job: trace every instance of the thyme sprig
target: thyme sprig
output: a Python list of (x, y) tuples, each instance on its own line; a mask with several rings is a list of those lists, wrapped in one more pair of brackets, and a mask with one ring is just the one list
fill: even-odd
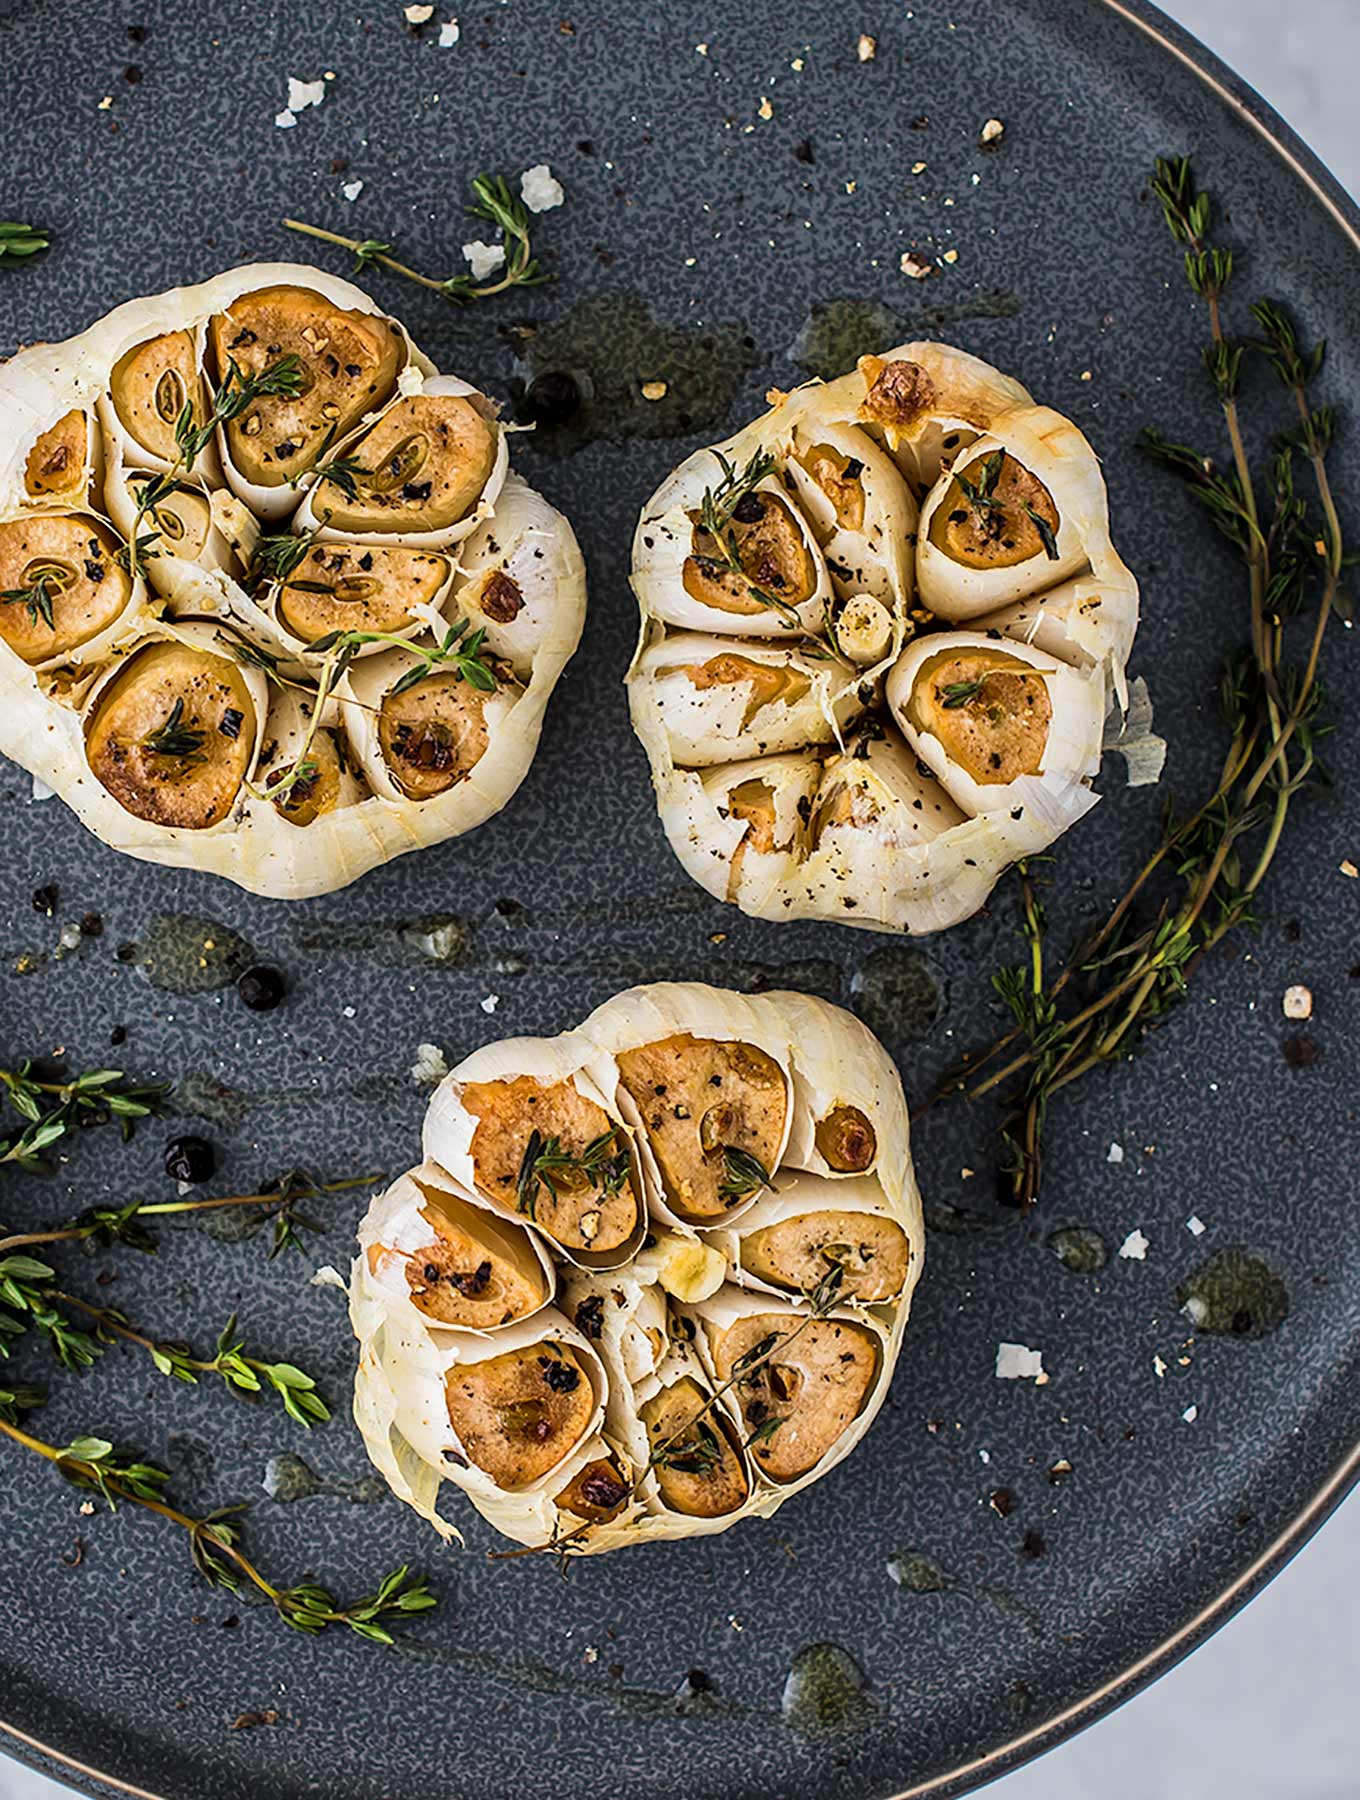
[(558, 1135), (543, 1136), (536, 1128), (530, 1131), (516, 1179), (517, 1210), (535, 1219), (538, 1196), (545, 1186), (553, 1195), (558, 1191), (554, 1177), (570, 1176), (581, 1179), (607, 1199), (618, 1194), (631, 1171), (630, 1152), (620, 1126), (614, 1125), (588, 1142), (578, 1155), (564, 1149)]
[[(1342, 580), (1349, 558), (1326, 466), (1337, 424), (1332, 410), (1312, 399), (1326, 347), (1304, 347), (1283, 307), (1265, 298), (1248, 308), (1258, 336), (1230, 337), (1222, 305), (1233, 278), (1233, 255), (1211, 239), (1212, 203), (1195, 184), (1188, 160), (1161, 160), (1151, 182), (1174, 238), (1185, 246), (1186, 278), (1207, 309), (1210, 339), (1202, 358), (1222, 415), (1230, 453), (1228, 465), (1152, 431), (1144, 434), (1143, 449), (1184, 483), (1246, 565), (1248, 644), (1228, 657), (1220, 685), (1220, 707), (1230, 735), (1222, 769), (1209, 796), (1188, 813), (1168, 808), (1158, 843), (1110, 914), (1055, 973), (1047, 968), (1045, 918), (1028, 871), (1021, 872), (1021, 931), (1028, 950), (1024, 963), (998, 973), (994, 985), (1015, 1021), (1010, 1030), (947, 1077), (939, 1093), (963, 1092), (974, 1098), (1003, 1091), (1008, 1112), (1003, 1131), (1010, 1198), (1031, 1206), (1041, 1190), (1043, 1131), (1051, 1098), (1093, 1069), (1130, 1058), (1150, 1031), (1184, 998), (1192, 970), (1232, 931), (1255, 922), (1257, 895), (1278, 853), (1295, 798), (1322, 780), (1316, 749), (1327, 729), (1317, 668), (1329, 619), (1350, 614)], [(1290, 419), (1274, 438), (1272, 458), (1263, 477), (1248, 457), (1239, 409), (1243, 368), (1253, 356), (1267, 362), (1284, 391)], [(1313, 619), (1302, 664), (1286, 658), (1286, 627), (1311, 604)], [(1312, 504), (1295, 487), (1301, 469), (1312, 480)]]
[(723, 1168), (718, 1187), (718, 1196), (730, 1205), (762, 1187), (772, 1188), (773, 1182), (770, 1172), (755, 1154), (736, 1146), (724, 1145), (721, 1149)]
[(81, 1435), (62, 1447), (36, 1437), (0, 1411), (0, 1434), (51, 1463), (72, 1484), (100, 1495), (111, 1508), (125, 1499), (180, 1527), (188, 1534), (191, 1559), (197, 1572), (209, 1583), (236, 1593), (246, 1584), (262, 1594), (286, 1625), (312, 1636), (332, 1626), (343, 1626), (368, 1640), (390, 1647), (394, 1640), (389, 1626), (436, 1607), (437, 1599), (405, 1564), (388, 1574), (371, 1594), (343, 1607), (328, 1590), (310, 1581), (284, 1588), (270, 1581), (244, 1551), (236, 1518), (245, 1508), (236, 1505), (198, 1518), (179, 1509), (165, 1496), (170, 1478), (168, 1472), (116, 1447), (109, 1439)]
[(429, 647), (392, 633), (350, 630), (329, 633), (311, 642), (306, 654), (335, 656), (342, 671), (362, 646), (377, 643), (386, 643), (405, 650), (420, 659), (393, 684), (387, 693), (395, 695), (409, 690), (438, 668), (448, 667), (480, 692), (495, 692), (499, 684), (495, 670), (483, 654), (486, 634), (484, 626), (469, 632), (470, 621), (465, 617), (447, 628), (441, 641)]
[(0, 605), (24, 604), (31, 623), (36, 624), (40, 619), (50, 632), (55, 631), (55, 621), (53, 603), (54, 595), (64, 584), (59, 582), (54, 571), (44, 568), (32, 581), (14, 589), (0, 591)]
[(184, 724), (184, 701), (177, 696), (165, 721), (142, 738), (142, 747), (151, 754), (179, 761), (190, 767), (201, 763), (206, 760), (201, 753), (206, 742), (206, 731)]
[[(237, 1396), (257, 1397), (269, 1389), (278, 1394), (288, 1415), (306, 1427), (331, 1416), (313, 1378), (290, 1362), (270, 1362), (247, 1355), (233, 1315), (219, 1336), (212, 1357), (200, 1358), (183, 1342), (153, 1337), (135, 1328), (121, 1311), (97, 1304), (51, 1285), (56, 1279), (54, 1268), (39, 1259), (20, 1254), (0, 1258), (0, 1308), (8, 1309), (12, 1319), (4, 1335), (11, 1337), (29, 1325), (46, 1334), (58, 1363), (74, 1372), (90, 1367), (107, 1344), (120, 1339), (145, 1351), (159, 1373), (188, 1384), (196, 1384), (200, 1375), (218, 1375)], [(93, 1334), (73, 1327), (67, 1313), (73, 1311), (92, 1321)]]
[(25, 1122), (18, 1130), (0, 1134), (0, 1165), (12, 1162), (33, 1173), (47, 1168), (44, 1153), (74, 1130), (117, 1118), (125, 1140), (131, 1136), (136, 1120), (158, 1112), (169, 1089), (169, 1083), (127, 1084), (122, 1070), (91, 1069), (69, 1079), (42, 1079), (35, 1071), (34, 1061), (27, 1059), (13, 1069), (0, 1069), (0, 1094)]
[(736, 527), (739, 507), (779, 466), (774, 455), (758, 447), (741, 471), (720, 451), (712, 451), (722, 471), (718, 484), (705, 488), (698, 511), (698, 526), (717, 545), (723, 565), (745, 584), (749, 596), (763, 606), (776, 609), (789, 624), (801, 630), (803, 622), (796, 608), (790, 602), (753, 580), (742, 561)]
[(1006, 502), (997, 496), (995, 490), (1003, 469), (1005, 452), (999, 449), (986, 458), (977, 482), (973, 482), (960, 471), (956, 471), (953, 478), (968, 504), (990, 526), (995, 522), (989, 516), (993, 514), (1005, 515)]
[(135, 1200), (120, 1207), (97, 1207), (86, 1210), (74, 1220), (0, 1238), (0, 1256), (32, 1246), (94, 1238), (106, 1245), (121, 1243), (150, 1254), (157, 1252), (156, 1238), (141, 1221), (152, 1217), (238, 1208), (263, 1207), (273, 1224), (269, 1261), (289, 1248), (304, 1249), (300, 1233), (322, 1229), (315, 1221), (296, 1210), (305, 1201), (361, 1187), (378, 1187), (386, 1178), (382, 1173), (325, 1182), (302, 1169), (292, 1169), (263, 1185), (259, 1192), (203, 1198), (152, 1202)]
[(51, 235), (43, 228), (15, 221), (0, 221), (0, 267), (16, 265), (49, 248)]
[[(809, 1311), (790, 1332), (772, 1332), (734, 1365), (732, 1375), (712, 1391), (703, 1404), (682, 1423), (649, 1448), (647, 1465), (627, 1490), (620, 1504), (625, 1504), (639, 1492), (652, 1468), (673, 1466), (699, 1473), (719, 1459), (716, 1455), (702, 1464), (673, 1460), (678, 1445), (680, 1457), (702, 1456), (701, 1426), (716, 1445), (716, 1431), (706, 1421), (733, 1388), (747, 1384), (779, 1351), (785, 1351), (815, 1322), (835, 1310), (845, 1281), (845, 1267), (836, 1263), (805, 1296)], [(547, 1553), (555, 1555), (564, 1574), (571, 1554), (596, 1526), (585, 1523), (543, 1545), (490, 1553), (490, 1560), (507, 1560)], [(759, 1441), (756, 1433), (749, 1442)]]
[(505, 268), (496, 280), (480, 284), (467, 272), (440, 279), (422, 273), (393, 257), (394, 243), (382, 240), (353, 238), (286, 217), (282, 222), (286, 228), (344, 248), (355, 256), (354, 273), (376, 264), (415, 282), (460, 305), (487, 298), (517, 287), (533, 287), (556, 278), (542, 267), (531, 250), (531, 215), (503, 177), (481, 174), (471, 182), (475, 202), (465, 209), (469, 215), (490, 223), (499, 231), (506, 254)]
[(230, 422), (258, 399), (268, 397), (296, 397), (302, 392), (306, 376), (298, 355), (289, 352), (249, 377), (231, 357), (204, 417), (200, 422), (192, 399), (187, 399), (175, 423), (176, 457), (167, 470), (148, 479), (138, 488), (136, 510), (126, 546), (128, 573), (135, 578), (145, 555), (157, 553), (148, 546), (161, 534), (157, 531), (144, 536), (139, 532), (143, 518), (152, 515), (181, 487), (181, 476), (192, 469), (220, 426)]

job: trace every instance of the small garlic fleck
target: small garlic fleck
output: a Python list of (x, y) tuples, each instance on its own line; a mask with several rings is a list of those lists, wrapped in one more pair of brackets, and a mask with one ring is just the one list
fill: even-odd
[(954, 264), (958, 262), (959, 253), (957, 249), (951, 248), (943, 254), (943, 261), (948, 264)]
[(773, 108), (772, 104), (767, 96), (762, 95), (758, 111), (759, 118), (766, 121), (770, 120), (773, 116)]
[(862, 33), (859, 37), (857, 47), (858, 60), (862, 63), (874, 60), (877, 49), (877, 39), (871, 35)]
[(899, 265), (902, 273), (915, 280), (924, 280), (933, 273), (933, 263), (923, 255), (915, 251), (902, 252)]
[(654, 402), (665, 398), (668, 391), (668, 383), (663, 380), (650, 380), (641, 384), (641, 393), (644, 399)]
[(409, 25), (418, 26), (427, 23), (434, 14), (434, 4), (411, 4), (404, 7), (404, 17)]
[(1311, 1017), (1313, 1009), (1313, 998), (1310, 988), (1301, 984), (1295, 984), (1287, 988), (1283, 997), (1283, 1012), (1285, 1017), (1292, 1020), (1305, 1020)]
[(995, 118), (989, 118), (982, 127), (979, 136), (980, 143), (985, 146), (999, 142), (1002, 137), (1005, 128), (1003, 122)]
[(1339, 869), (1344, 876), (1353, 879), (1360, 878), (1360, 870), (1352, 860), (1348, 858), (1340, 862)]

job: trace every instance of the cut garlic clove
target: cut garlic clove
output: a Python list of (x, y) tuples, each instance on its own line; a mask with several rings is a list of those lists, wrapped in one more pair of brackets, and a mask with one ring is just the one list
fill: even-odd
[(635, 728), (645, 744), (664, 743), (671, 763), (699, 768), (838, 740), (865, 706), (857, 672), (826, 655), (768, 643), (733, 644), (732, 638), (681, 632), (659, 639), (642, 651), (629, 676), (629, 697)]
[(833, 591), (824, 556), (811, 525), (776, 475), (765, 475), (741, 495), (720, 541), (703, 525), (704, 501), (722, 487), (724, 467), (739, 468), (751, 456), (771, 454), (749, 431), (714, 451), (699, 451), (682, 463), (654, 494), (643, 511), (634, 539), (632, 582), (645, 615), (693, 630), (766, 639), (822, 630)]
[(134, 606), (141, 586), (129, 577), (124, 544), (108, 526), (89, 514), (34, 512), (0, 523), (0, 640), (30, 667), (44, 667), (78, 654), (93, 657)]
[[(234, 368), (245, 378), (255, 377), (293, 357), (302, 375), (298, 394), (266, 394), (250, 402), (219, 430), (228, 478), (243, 498), (267, 505), (272, 491), (284, 513), (296, 508), (298, 497), (294, 484), (332, 453), (361, 420), (386, 402), (407, 359), (407, 344), (399, 328), (379, 314), (341, 308), (310, 286), (279, 284), (239, 294), (209, 320), (208, 335), (219, 388)], [(282, 516), (271, 507), (267, 516)]]
[(398, 534), (407, 545), (440, 549), (466, 538), (492, 510), (504, 480), (509, 458), (504, 433), (496, 421), (494, 405), (466, 383), (450, 376), (425, 379), (419, 393), (404, 394), (390, 404), (370, 427), (343, 447), (349, 473), (319, 480), (309, 488), (298, 518), (303, 527), (319, 529), (323, 538), (352, 537), (377, 544)]
[(908, 647), (887, 681), (888, 701), (912, 746), (959, 806), (970, 815), (1005, 810), (1041, 794), (1060, 805), (1069, 791), (1089, 781), (1099, 767), (1105, 712), (1105, 685), (1102, 671), (1080, 672), (1026, 644), (970, 632), (937, 633)]
[[(270, 610), (289, 640), (303, 646), (337, 631), (378, 632), (393, 635), (414, 635), (438, 618), (453, 581), (453, 564), (443, 555), (410, 548), (315, 541), (272, 594)], [(379, 644), (360, 647), (359, 655), (383, 650)]]
[(83, 507), (89, 503), (91, 486), (97, 479), (100, 456), (100, 442), (92, 415), (80, 408), (73, 408), (40, 434), (27, 453), (24, 466), (24, 498), (46, 506), (61, 505)]
[(553, 1265), (536, 1234), (499, 1216), (481, 1200), (456, 1190), (440, 1170), (429, 1164), (402, 1176), (372, 1202), (358, 1231), (360, 1249), (374, 1291), (390, 1314), (426, 1328), (490, 1332), (533, 1315), (552, 1299), (556, 1283)]
[(140, 647), (93, 689), (85, 711), (85, 754), (90, 771), (122, 809), (140, 819), (178, 831), (205, 831), (229, 819), (257, 754), (264, 715), (263, 682), (257, 675), (209, 646), (213, 635), (208, 627), (166, 628), (165, 635)]

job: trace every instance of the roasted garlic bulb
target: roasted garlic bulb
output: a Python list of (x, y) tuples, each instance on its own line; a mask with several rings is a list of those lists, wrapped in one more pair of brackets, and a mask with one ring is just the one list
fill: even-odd
[(569, 523), (509, 470), (506, 436), (492, 402), (462, 379), (437, 373), (400, 325), (351, 284), (299, 264), (235, 268), (201, 285), (127, 303), (69, 342), (31, 346), (0, 368), (0, 748), (60, 795), (109, 845), (150, 861), (209, 869), (255, 891), (287, 899), (330, 892), (387, 859), (468, 831), (505, 806), (530, 767), (548, 698), (581, 634), (586, 597), (583, 564)]
[(773, 398), (772, 410), (725, 442), (692, 455), (665, 480), (644, 508), (634, 539), (632, 579), (641, 610), (641, 636), (628, 680), (633, 723), (650, 759), (661, 819), (678, 858), (707, 891), (760, 918), (822, 917), (869, 929), (922, 933), (954, 925), (977, 910), (1008, 863), (1043, 849), (1091, 807), (1110, 702), (1127, 705), (1126, 667), (1138, 620), (1138, 585), (1111, 545), (1104, 481), (1094, 451), (1076, 427), (985, 363), (942, 344), (918, 343), (862, 360), (853, 374)]
[(658, 984), (621, 993), (559, 1038), (506, 1040), (473, 1053), (441, 1083), (427, 1110), (423, 1163), (374, 1200), (362, 1225), (350, 1283), (351, 1319), (360, 1347), (354, 1411), (371, 1458), (395, 1492), (449, 1537), (457, 1531), (437, 1510), (443, 1480), (462, 1488), (497, 1529), (528, 1546), (588, 1555), (647, 1540), (718, 1532), (745, 1515), (767, 1515), (851, 1452), (885, 1397), (922, 1266), (924, 1236), (902, 1089), (893, 1063), (862, 1023), (827, 1002), (788, 992), (746, 997), (696, 984)]

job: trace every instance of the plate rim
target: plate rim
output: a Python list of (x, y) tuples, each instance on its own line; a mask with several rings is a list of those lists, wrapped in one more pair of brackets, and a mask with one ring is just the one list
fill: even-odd
[[(889, 1800), (940, 1800), (965, 1795), (1021, 1767), (1099, 1721), (1171, 1669), (1230, 1620), (1294, 1558), (1360, 1482), (1359, 1438), (1266, 1548), (1187, 1621), (1087, 1696), (981, 1755), (926, 1780), (895, 1791)], [(1360, 254), (1360, 205), (1319, 157), (1257, 91), (1204, 43), (1149, 0), (1094, 0), (1106, 10), (1136, 28), (1211, 89), (1277, 155), (1322, 206), (1345, 239)], [(19, 1763), (53, 1779), (71, 1776), (136, 1800), (176, 1800), (175, 1795), (147, 1788), (104, 1772), (0, 1717), (0, 1749)]]

